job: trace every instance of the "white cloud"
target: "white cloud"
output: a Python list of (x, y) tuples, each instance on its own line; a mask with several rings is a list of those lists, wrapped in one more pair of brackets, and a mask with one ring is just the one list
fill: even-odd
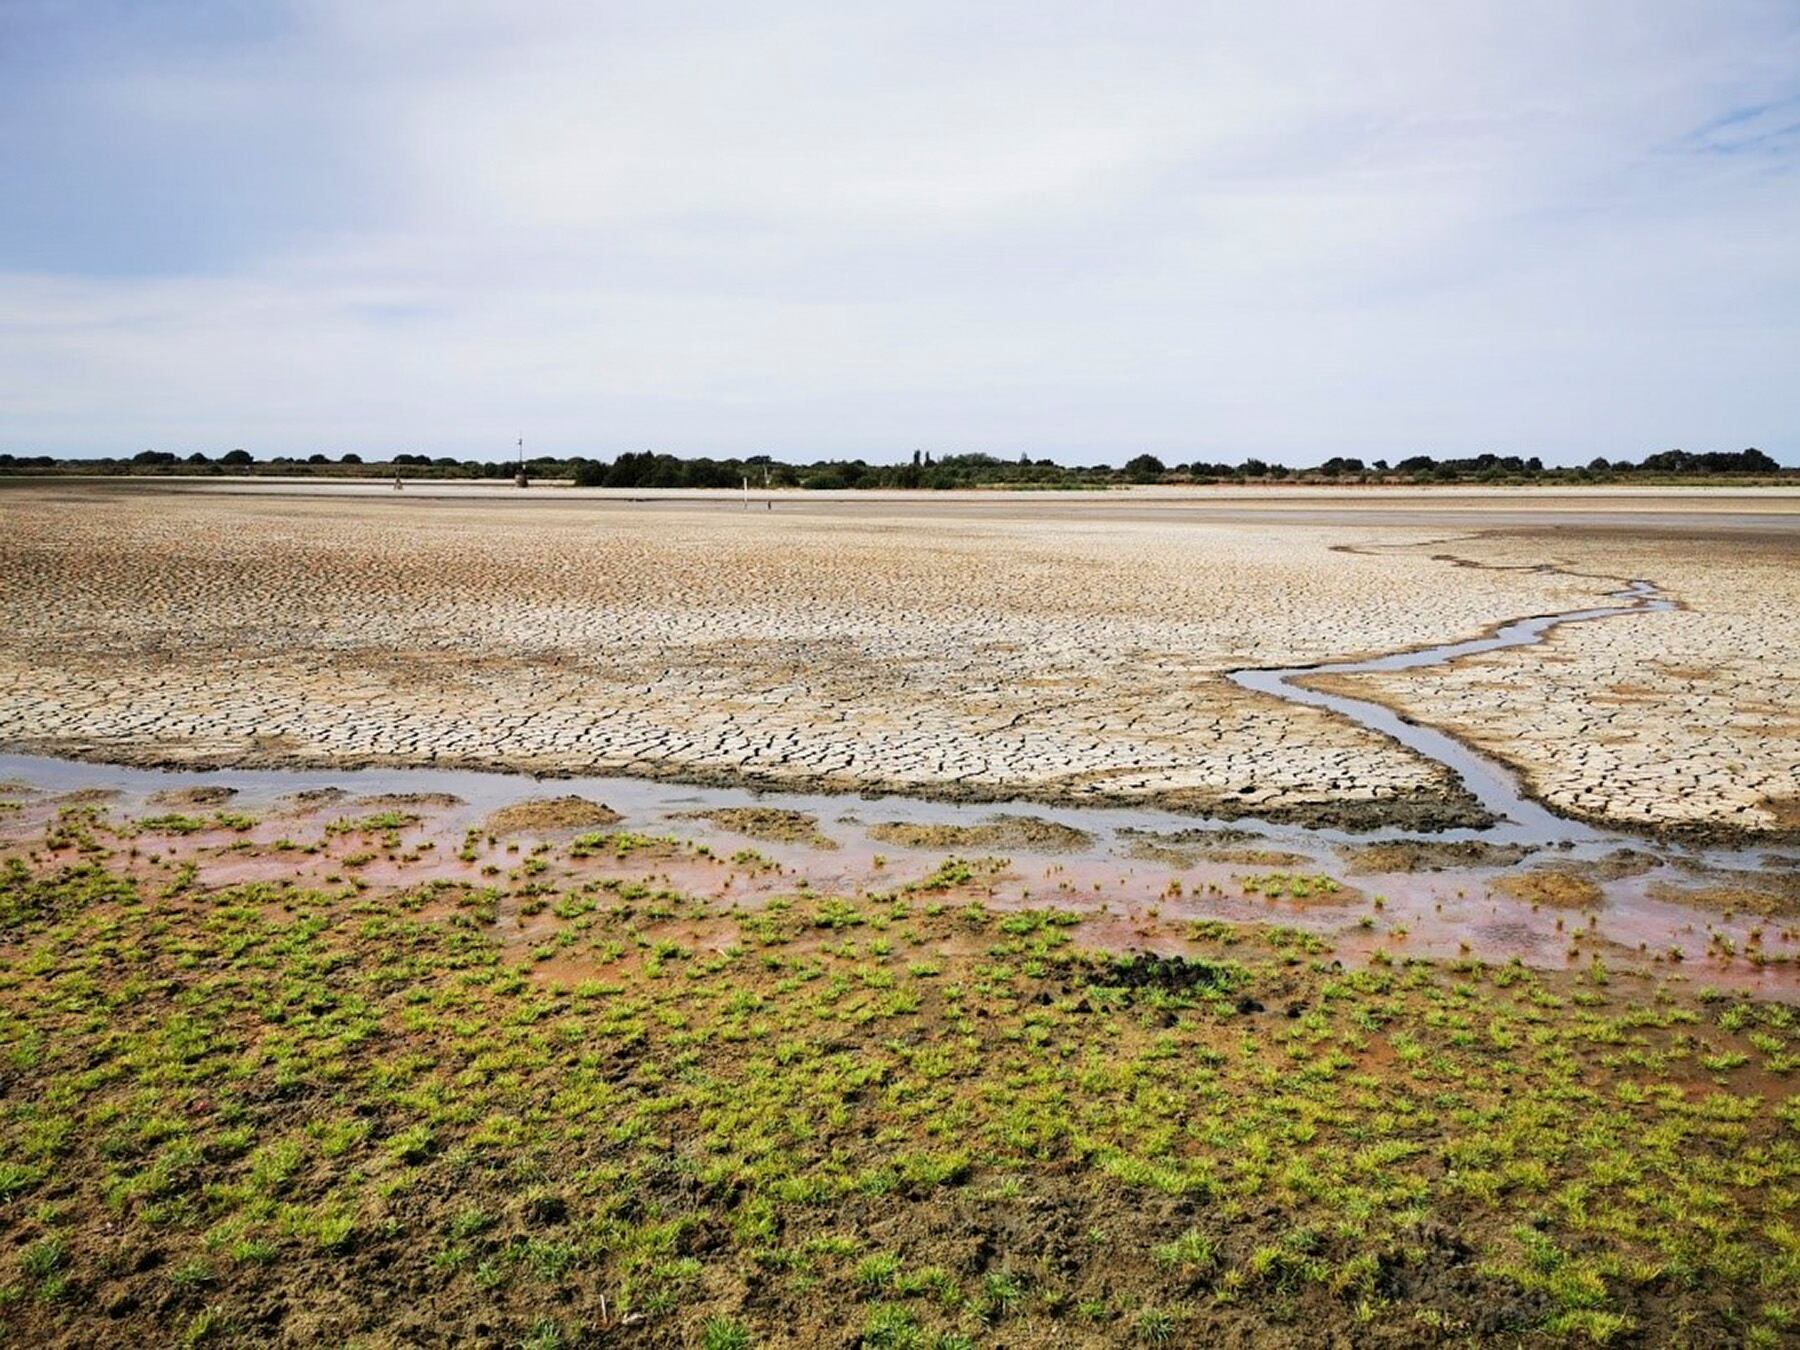
[[(1788, 126), (1800, 47), (1783, 5), (1150, 5), (760, 6), (349, 4), (308, 4), (286, 31), (218, 44), (199, 38), (52, 67), (58, 133), (79, 153), (114, 120), (194, 195), (192, 230), (168, 222), (157, 258), (125, 267), (132, 215), (162, 209), (98, 176), (78, 189), (82, 207), (120, 222), (51, 267), (5, 273), (18, 230), (0, 240), (0, 448), (126, 452), (145, 446), (488, 453), (521, 431), (543, 449), (903, 454), (916, 445), (1120, 458), (1141, 448), (1219, 458), (1498, 449), (1566, 458), (1752, 444), (1800, 458), (1800, 413), (1785, 386), (1800, 357), (1800, 180)], [(23, 163), (24, 201), (67, 206), (40, 163)]]

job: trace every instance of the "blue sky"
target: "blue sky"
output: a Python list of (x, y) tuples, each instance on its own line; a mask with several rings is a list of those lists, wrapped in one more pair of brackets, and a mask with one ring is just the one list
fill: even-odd
[(916, 447), (1117, 461), (1146, 449), (1173, 460), (1518, 452), (1556, 461), (1757, 445), (1793, 465), (1800, 451), (1800, 5), (1723, 0), (1556, 3), (911, 3), (894, 5), (312, 0), (0, 0), (0, 450), (122, 455), (145, 449), (502, 455), (518, 434), (541, 452), (902, 456)]

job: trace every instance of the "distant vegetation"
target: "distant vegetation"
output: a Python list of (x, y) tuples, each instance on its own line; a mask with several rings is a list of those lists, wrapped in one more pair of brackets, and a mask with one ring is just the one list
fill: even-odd
[[(739, 459), (686, 458), (651, 452), (625, 453), (610, 461), (580, 457), (527, 459), (524, 468), (532, 478), (571, 479), (576, 485), (650, 489), (763, 487), (829, 489), (1013, 487), (1047, 489), (1100, 489), (1129, 484), (1253, 483), (1561, 483), (1779, 479), (1800, 482), (1800, 469), (1783, 469), (1770, 455), (1754, 448), (1733, 452), (1661, 451), (1636, 462), (1598, 457), (1580, 467), (1546, 467), (1539, 458), (1491, 454), (1442, 461), (1426, 454), (1370, 461), (1336, 456), (1313, 468), (1294, 468), (1253, 458), (1236, 465), (1201, 461), (1169, 464), (1151, 454), (1140, 455), (1121, 465), (1065, 466), (1047, 458), (1007, 460), (978, 452), (937, 457), (924, 451), (899, 464), (871, 464), (859, 459), (789, 463), (762, 456)], [(240, 448), (216, 457), (147, 449), (127, 459), (65, 459), (0, 453), (0, 474), (333, 476), (456, 479), (508, 479), (518, 471), (517, 461), (476, 462), (404, 452), (367, 464), (357, 454), (259, 460)]]

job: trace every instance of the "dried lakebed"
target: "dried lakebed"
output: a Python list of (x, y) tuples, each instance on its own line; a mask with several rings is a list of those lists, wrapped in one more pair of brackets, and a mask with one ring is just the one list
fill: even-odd
[(0, 571), (0, 746), (17, 752), (186, 768), (409, 766), (664, 779), (789, 792), (840, 791), (1078, 806), (1137, 805), (1318, 826), (1464, 827), (1487, 823), (1482, 806), (1443, 765), (1328, 709), (1245, 690), (1229, 672), (1345, 660), (1480, 631), (1504, 615), (1559, 613), (1605, 603), (1608, 576), (1654, 577), (1682, 606), (1624, 622), (1561, 626), (1550, 645), (1388, 673), (1324, 676), (1500, 759), (1553, 811), (1614, 827), (1779, 834), (1799, 794), (1800, 676), (1783, 660), (1800, 606), (1800, 531), (1771, 519), (1724, 536), (1698, 496), (1689, 529), (1649, 535), (1606, 517), (1520, 532), (1409, 527), (1367, 504), (1369, 524), (1247, 521), (1238, 509), (1123, 497), (1116, 503), (789, 502), (762, 516), (696, 502), (650, 506), (564, 495), (386, 501), (294, 494), (231, 500), (138, 488), (103, 491), (28, 486), (7, 491)]
[[(1396, 934), (1414, 954), (1468, 954), (1555, 964), (1568, 959), (1567, 918), (1547, 896), (1577, 896), (1570, 908), (1604, 914), (1587, 925), (1587, 937), (1633, 959), (1711, 962), (1727, 981), (1787, 988), (1784, 928), (1770, 940), (1765, 921), (1784, 914), (1800, 873), (1800, 851), (1767, 847), (1709, 848), (1652, 840), (1562, 817), (1528, 796), (1512, 771), (1441, 730), (1417, 724), (1383, 705), (1309, 685), (1312, 679), (1443, 666), (1469, 656), (1542, 643), (1553, 630), (1676, 608), (1652, 582), (1637, 579), (1613, 596), (1617, 603), (1507, 621), (1483, 636), (1355, 660), (1231, 672), (1230, 679), (1249, 692), (1324, 709), (1442, 766), (1476, 807), (1464, 828), (1347, 830), (1230, 813), (1199, 829), (1189, 814), (1138, 807), (1049, 807), (1026, 801), (975, 802), (881, 795), (861, 815), (841, 795), (771, 792), (617, 777), (557, 777), (554, 788), (566, 801), (599, 803), (628, 830), (673, 832), (725, 851), (752, 838), (774, 858), (784, 883), (862, 891), (885, 884), (886, 855), (1017, 854), (991, 867), (991, 897), (1023, 903), (1049, 886), (1057, 901), (1139, 915), (1152, 904), (1168, 912), (1265, 920), (1273, 903), (1300, 927), (1337, 934), (1367, 956), (1378, 934)], [(137, 769), (33, 756), (0, 756), (0, 778), (48, 798), (118, 792), (123, 807), (207, 792), (262, 809), (338, 790), (364, 799), (431, 803), (429, 816), (444, 836), (486, 820), (508, 826), (542, 817), (537, 835), (554, 837), (578, 820), (544, 812), (545, 781), (517, 774), (432, 769), (238, 770)], [(1304, 879), (1346, 871), (1360, 872), (1356, 887), (1309, 886)], [(1377, 896), (1380, 924), (1355, 909)]]
[[(790, 715), (826, 745), (863, 733), (834, 712), (906, 709), (903, 741), (946, 701), (980, 712), (951, 733), (1034, 746), (1019, 712), (1059, 701), (1004, 672), (1056, 664), (1105, 753), (1069, 743), (1083, 764), (1151, 757), (1129, 746), (1151, 708), (1159, 778), (1133, 802), (944, 803), (925, 779), (885, 797), (685, 788), (595, 759), (508, 760), (545, 778), (271, 757), (267, 771), (157, 772), (48, 759), (0, 759), (0, 1027), (7, 1112), (0, 1113), (0, 1335), (29, 1345), (363, 1343), (843, 1345), (1786, 1343), (1794, 1326), (1800, 848), (1706, 848), (1699, 833), (1612, 833), (1610, 822), (1780, 822), (1787, 673), (1744, 664), (1774, 634), (1783, 573), (1761, 588), (1720, 568), (1566, 540), (1469, 540), (1484, 569), (1455, 572), (1464, 610), (1419, 601), (1437, 563), (1395, 562), (1412, 591), (1368, 596), (1387, 619), (1365, 624), (1345, 599), (1387, 563), (1304, 550), (1311, 606), (1238, 604), (1272, 579), (1270, 541), (1243, 536), (1235, 592), (1195, 566), (1192, 530), (1145, 541), (1138, 557), (1171, 591), (1050, 557), (989, 616), (966, 605), (964, 540), (932, 533), (941, 554), (891, 614), (908, 633), (886, 658), (837, 669), (813, 647), (793, 649)], [(430, 672), (417, 661), (363, 686), (406, 604), (433, 593), (416, 566), (431, 544), (409, 526), (392, 591), (355, 593), (382, 625), (359, 639), (332, 607), (347, 568), (309, 532), (236, 593), (160, 584), (149, 593), (192, 601), (182, 644), (98, 579), (88, 609), (60, 563), (0, 614), (23, 621), (0, 675), (57, 713), (57, 680), (78, 677), (131, 709), (138, 679), (164, 681), (194, 721), (114, 723), (112, 746), (234, 754), (205, 699), (265, 731), (325, 722), (378, 696), (402, 704)], [(535, 598), (473, 643), (453, 606), (421, 614), (417, 635), (443, 642), (442, 716), (478, 723), (490, 705), (465, 698), (474, 662), (513, 700), (575, 718), (620, 705), (757, 722), (680, 642), (656, 651), (698, 693), (681, 703), (661, 674), (608, 701), (606, 671), (641, 665), (571, 524), (515, 584)], [(1304, 829), (1286, 810), (1372, 785), (1331, 758), (1282, 762), (1294, 736), (1383, 767), (1383, 784), (1457, 788), (1483, 828)], [(1439, 761), (1334, 708), (1245, 689), (1225, 675), (1248, 664), (1295, 670), (1285, 686), (1391, 704), (1486, 758)], [(1555, 791), (1542, 755), (1579, 719), (1542, 715), (1632, 679), (1646, 713), (1590, 720), (1592, 756)], [(841, 581), (865, 604), (871, 569), (844, 563), (743, 625), (839, 632)], [(1409, 649), (1396, 671), (1347, 660), (1520, 613), (1554, 613), (1530, 645)], [(1200, 706), (1253, 717), (1247, 775), (1205, 769), (1208, 739), (1181, 736)], [(219, 633), (258, 614), (317, 613), (332, 643), (308, 676), (285, 629)], [(1602, 617), (1600, 573), (1658, 577), (1683, 609), (1637, 587)], [(298, 700), (289, 722), (257, 723), (247, 672)], [(1011, 624), (1009, 649), (949, 665), (967, 633)], [(770, 690), (768, 648), (743, 635), (741, 688)], [(1456, 719), (1396, 688), (1413, 680), (1453, 685)], [(543, 607), (551, 564), (570, 568), (564, 621)], [(1221, 809), (1156, 792), (1191, 771)], [(700, 599), (682, 576), (655, 617), (681, 619)], [(1050, 578), (1067, 613), (1016, 618)], [(716, 570), (720, 529), (694, 530), (693, 556)], [(1261, 797), (1262, 765), (1288, 771), (1291, 790)], [(552, 667), (569, 672), (561, 692), (517, 682)], [(50, 726), (22, 699), (2, 728)], [(1061, 540), (1111, 557), (1124, 535)], [(1509, 739), (1471, 733), (1498, 703)], [(1134, 632), (1104, 627), (1148, 592)], [(106, 740), (107, 722), (74, 713), (63, 724)], [(1659, 773), (1653, 756), (1679, 741), (1682, 768)], [(439, 522), (478, 556), (488, 535)], [(1682, 794), (1720, 763), (1720, 791)], [(423, 747), (449, 723), (413, 718)], [(917, 553), (912, 528), (881, 559)]]

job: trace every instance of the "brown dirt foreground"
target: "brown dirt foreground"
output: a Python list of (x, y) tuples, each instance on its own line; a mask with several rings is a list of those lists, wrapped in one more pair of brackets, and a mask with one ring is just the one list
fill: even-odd
[[(438, 857), (405, 812), (342, 820), (278, 846), (332, 871), (320, 885), (216, 880), (241, 857), (229, 818), (110, 823), (87, 805), (4, 847), (0, 891), (0, 1323), (14, 1345), (813, 1345), (909, 1347), (1110, 1345), (1789, 1344), (1800, 1313), (1800, 1112), (1790, 1088), (1800, 1037), (1790, 1005), (1717, 996), (1592, 963), (1581, 972), (1386, 959), (1347, 969), (1318, 938), (1284, 928), (983, 907), (978, 870), (953, 858), (880, 894), (780, 893), (756, 857), (729, 862), (676, 839), (602, 832), (532, 849), (469, 835), (455, 869), (403, 886), (348, 880), (377, 856)], [(678, 891), (670, 876), (714, 878)]]

